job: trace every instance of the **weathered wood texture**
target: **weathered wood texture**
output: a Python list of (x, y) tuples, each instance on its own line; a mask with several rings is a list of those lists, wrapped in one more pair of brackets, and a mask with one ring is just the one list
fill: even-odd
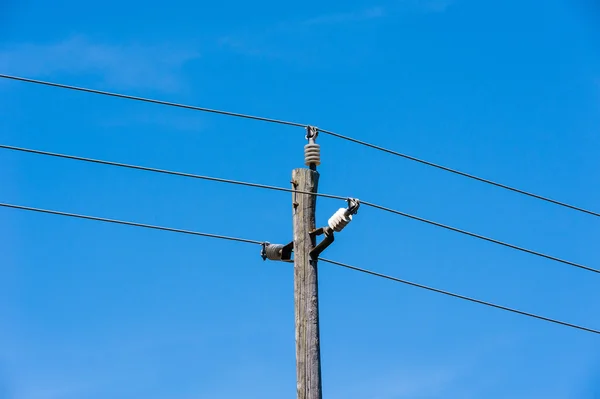
[[(315, 229), (316, 196), (305, 194), (293, 193), (294, 203), (293, 219), (294, 229), (294, 289), (295, 311), (296, 360), (297, 368), (297, 399), (322, 399), (320, 356), (319, 315), (318, 304), (318, 283), (317, 260), (310, 257), (309, 253), (315, 246), (315, 238), (311, 238), (309, 232)], [(298, 191), (311, 192), (317, 192), (319, 175), (316, 171), (308, 169), (294, 169), (292, 179), (295, 187)]]

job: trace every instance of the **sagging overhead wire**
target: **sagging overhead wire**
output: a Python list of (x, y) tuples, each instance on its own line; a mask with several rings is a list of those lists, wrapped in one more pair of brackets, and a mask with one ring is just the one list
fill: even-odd
[[(454, 174), (533, 198), (559, 206), (590, 215), (600, 217), (600, 213), (560, 201), (554, 199), (480, 177), (432, 162), (357, 139), (328, 130), (322, 129), (318, 129), (319, 132), (344, 140), (422, 164)], [(126, 99), (205, 112), (266, 122), (299, 127), (309, 127), (309, 125), (295, 122), (276, 119), (215, 109), (170, 102), (111, 92), (51, 82), (28, 78), (5, 74), (0, 74), (0, 78), (48, 86), (53, 87), (84, 92)]]
[(455, 232), (492, 243), (537, 256), (550, 260), (596, 273), (600, 273), (600, 270), (579, 263), (573, 262), (549, 255), (512, 244), (461, 229), (430, 220), (373, 203), (362, 201), (363, 205), (412, 219), (421, 222)]
[(4, 149), (46, 156), (80, 161), (124, 168), (144, 171), (177, 176), (196, 179), (218, 182), (258, 188), (276, 191), (313, 195), (326, 198), (342, 200), (346, 201), (347, 197), (340, 196), (323, 193), (317, 193), (305, 192), (288, 188), (262, 184), (227, 179), (175, 171), (143, 166), (103, 160), (58, 153), (44, 151), (21, 147), (0, 144), (0, 149)]
[(0, 203), (0, 207), (16, 209), (35, 212), (75, 218), (130, 226), (165, 231), (178, 233), (205, 237), (261, 245), (264, 243), (259, 241), (235, 237), (200, 232), (188, 230), (153, 225), (100, 217), (71, 213), (39, 208), (25, 206), (6, 203)]
[(444, 295), (498, 309), (545, 321), (580, 330), (596, 334), (600, 334), (600, 330), (590, 328), (539, 315), (481, 300), (447, 291), (409, 281), (361, 268), (344, 263), (322, 258), (319, 258), (320, 261), (363, 273), (397, 282), (433, 292), (439, 293)]
[[(265, 242), (261, 241), (242, 238), (174, 228), (127, 221), (59, 211), (25, 206), (6, 203), (0, 203), (0, 207), (55, 215), (80, 219), (123, 225), (184, 234), (231, 241), (253, 244), (264, 246)], [(596, 334), (600, 334), (598, 330), (569, 323), (539, 315), (514, 309), (450, 292), (401, 279), (349, 265), (344, 263), (322, 258), (319, 258), (321, 261), (353, 270), (420, 288), (476, 303), (502, 310), (507, 311), (572, 328)]]
[[(354, 199), (347, 197), (323, 193), (316, 193), (300, 191), (295, 189), (240, 181), (186, 173), (109, 161), (63, 154), (0, 144), (0, 148), (10, 150), (24, 152), (39, 155), (55, 157), (100, 164), (145, 171), (211, 181), (226, 183), (277, 191), (304, 194), (333, 199), (349, 201)], [(403, 212), (367, 201), (360, 201), (363, 205), (418, 221), (475, 238), (489, 242), (550, 260), (600, 274), (600, 270), (581, 264), (563, 259), (539, 252), (464, 230)]]
[(494, 186), (530, 197), (583, 213), (598, 217), (600, 217), (600, 213), (596, 212), (547, 197), (523, 190), (474, 175), (412, 156), (383, 147), (360, 140), (327, 130), (319, 129), (321, 133), (325, 134), (380, 151), (416, 162), (451, 173)]
[(51, 82), (21, 77), (4, 74), (0, 74), (0, 78), (9, 79), (24, 82), (77, 91), (125, 99), (144, 102), (198, 111), (254, 120), (278, 124), (300, 127), (306, 127), (306, 125), (289, 121), (281, 120), (270, 118), (221, 110), (183, 104), (154, 99), (147, 98), (130, 95), (98, 90), (94, 89)]

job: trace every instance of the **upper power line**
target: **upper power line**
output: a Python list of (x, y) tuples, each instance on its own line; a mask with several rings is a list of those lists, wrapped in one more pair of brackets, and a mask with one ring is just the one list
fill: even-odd
[(550, 203), (598, 217), (600, 217), (600, 213), (596, 212), (543, 196), (503, 184), (487, 179), (483, 178), (445, 166), (428, 161), (409, 155), (392, 150), (376, 145), (347, 136), (330, 131), (319, 129), (320, 132), (326, 134), (345, 140), (383, 152), (410, 160), (432, 167), (468, 178), (474, 180), (488, 184)]
[[(109, 161), (71, 155), (50, 152), (1, 144), (0, 149), (4, 149), (46, 156), (61, 158), (105, 165), (177, 176), (245, 186), (283, 192), (304, 194), (333, 199), (342, 200), (348, 200), (348, 197), (323, 193), (318, 193), (306, 192), (294, 189), (262, 184), (233, 180), (155, 168)], [(600, 273), (600, 270), (588, 266), (522, 247), (458, 228), (437, 222), (370, 202), (366, 201), (361, 201), (363, 205), (386, 212), (398, 215), (441, 228), (506, 247), (515, 250), (596, 273)]]
[(104, 91), (81, 87), (44, 81), (33, 79), (2, 74), (0, 74), (0, 78), (10, 79), (25, 82), (72, 90), (96, 94), (131, 100), (139, 101), (156, 104), (193, 110), (198, 111), (218, 114), (235, 117), (255, 120), (272, 123), (300, 127), (305, 127), (306, 125), (298, 123), (246, 114), (208, 108), (177, 103), (153, 99), (136, 96)]
[[(195, 231), (174, 228), (121, 220), (93, 216), (38, 208), (6, 203), (0, 203), (1, 207), (55, 215), (129, 226), (192, 235), (238, 242), (261, 245), (265, 244), (265, 241), (261, 241), (230, 236), (220, 235)], [(480, 300), (454, 293), (389, 276), (369, 270), (360, 268), (336, 261), (320, 258), (321, 261), (329, 263), (338, 266), (394, 281), (464, 300), (529, 317), (596, 334), (600, 334), (600, 330), (590, 328), (527, 312)]]
[[(329, 130), (319, 129), (321, 133), (325, 134), (386, 153), (416, 162), (451, 173), (517, 193), (573, 210), (597, 217), (600, 217), (600, 213), (530, 192), (464, 172), (409, 155), (334, 132)], [(205, 112), (266, 122), (299, 127), (306, 127), (310, 125), (294, 122), (227, 111), (189, 105), (141, 97), (75, 86), (10, 75), (4, 74), (0, 74), (0, 78), (9, 79), (24, 82), (102, 95), (138, 101)]]

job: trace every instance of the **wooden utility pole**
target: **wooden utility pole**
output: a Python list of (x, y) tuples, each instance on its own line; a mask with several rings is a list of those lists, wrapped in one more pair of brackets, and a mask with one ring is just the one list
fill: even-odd
[[(308, 194), (293, 193), (294, 257), (294, 290), (295, 312), (296, 361), (297, 373), (297, 399), (322, 399), (322, 392), (320, 358), (320, 343), (319, 324), (317, 259), (312, 259), (310, 253), (316, 245), (316, 238), (312, 233), (315, 229), (316, 196)], [(311, 169), (300, 168), (293, 171), (292, 182), (296, 191), (317, 193), (319, 175), (314, 164), (310, 164)]]

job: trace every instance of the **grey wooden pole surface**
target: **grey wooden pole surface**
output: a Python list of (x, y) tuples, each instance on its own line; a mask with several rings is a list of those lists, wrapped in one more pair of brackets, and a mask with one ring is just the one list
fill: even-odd
[[(311, 259), (309, 252), (315, 247), (315, 238), (311, 238), (309, 232), (315, 229), (316, 196), (293, 193), (294, 208), (293, 213), (294, 237), (294, 290), (295, 312), (296, 359), (297, 373), (297, 399), (322, 399), (320, 356), (320, 349), (317, 260)], [(296, 190), (307, 192), (317, 192), (319, 175), (316, 171), (302, 168), (293, 170), (292, 181)]]

